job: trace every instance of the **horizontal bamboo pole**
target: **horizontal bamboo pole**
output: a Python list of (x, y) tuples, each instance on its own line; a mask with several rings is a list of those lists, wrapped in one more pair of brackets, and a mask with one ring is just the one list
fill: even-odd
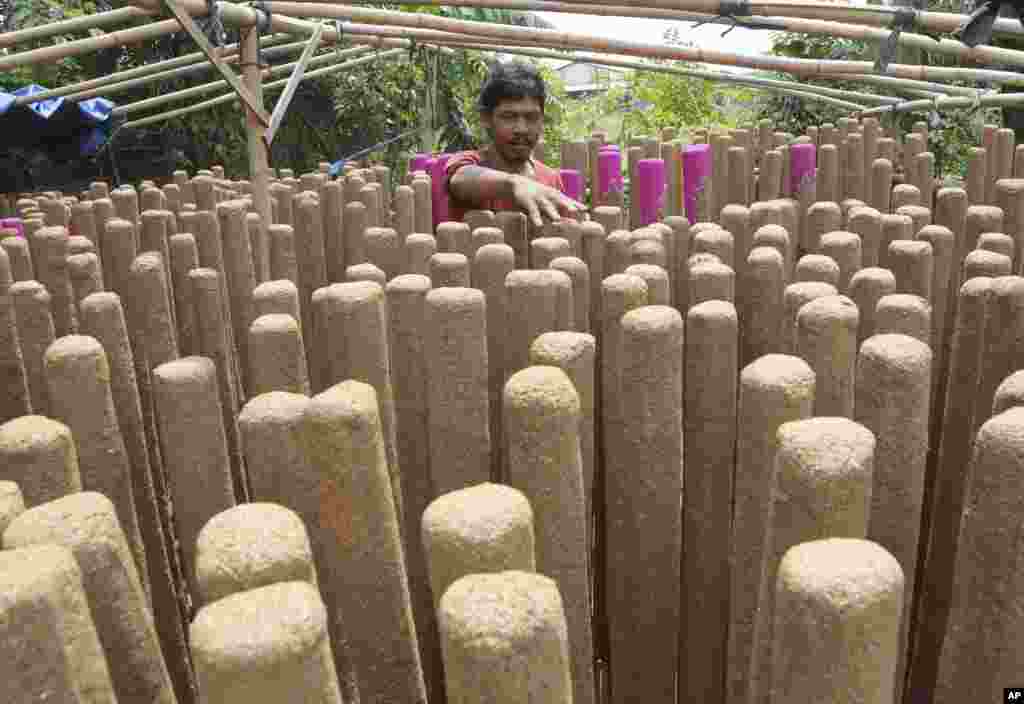
[[(123, 128), (137, 128), (172, 118), (181, 116), (223, 104), (238, 101), (238, 97), (233, 91), (218, 97), (175, 110), (141, 118), (124, 123)], [(312, 71), (307, 71), (303, 77), (303, 81), (349, 69), (381, 59), (388, 59), (407, 54), (407, 48), (398, 48), (351, 60), (338, 63)], [(264, 93), (271, 90), (283, 89), (289, 81), (285, 78), (262, 85)]]
[(502, 47), (498, 49), (488, 46), (468, 42), (452, 45), (476, 50), (491, 51), (542, 58), (564, 58), (568, 60), (578, 60), (593, 64), (620, 67), (634, 70), (679, 75), (721, 83), (730, 83), (758, 88), (770, 92), (776, 92), (814, 100), (848, 110), (859, 110), (865, 108), (859, 107), (852, 100), (891, 104), (899, 103), (900, 99), (850, 91), (817, 87), (805, 87), (793, 82), (739, 76), (715, 72), (681, 68), (638, 61), (623, 60), (600, 57), (576, 55), (567, 55), (551, 50), (531, 49), (519, 47)]
[[(575, 33), (490, 23), (459, 20), (427, 14), (402, 12), (341, 5), (271, 0), (267, 5), (269, 11), (296, 17), (325, 17), (356, 22), (431, 29), (465, 34), (469, 37), (483, 36), (504, 39), (512, 43), (520, 43), (525, 40), (565, 49), (586, 49), (594, 51), (705, 63), (720, 64), (781, 71), (797, 75), (814, 76), (826, 73), (863, 73), (873, 71), (873, 63), (865, 61), (830, 61), (763, 56), (751, 56), (716, 50), (655, 44), (615, 39), (601, 38)], [(1007, 71), (940, 67), (925, 65), (889, 64), (889, 75), (920, 80), (932, 79), (986, 81), (1024, 85), (1024, 74)], [(202, 0), (180, 0), (183, 4), (203, 8)]]
[(55, 62), (61, 59), (101, 50), (131, 45), (180, 31), (180, 26), (176, 19), (167, 19), (132, 28), (108, 32), (102, 35), (41, 47), (37, 49), (0, 56), (0, 71), (9, 71), (18, 67)]
[[(163, 72), (194, 65), (204, 62), (204, 66), (210, 67), (203, 52), (194, 52), (176, 58), (164, 60), (125, 70), (88, 80), (70, 84), (28, 96), (21, 96), (15, 99), (14, 106), (20, 106), (63, 96), (72, 101), (77, 101), (100, 95), (105, 95), (116, 92), (112, 87), (145, 76), (150, 76), (152, 80), (163, 80)], [(291, 38), (291, 34), (277, 34), (263, 39), (264, 47), (268, 47)], [(238, 55), (239, 44), (231, 44), (223, 47), (222, 54), (225, 58)], [(111, 87), (106, 90), (101, 90), (105, 87)]]
[[(748, 0), (751, 16), (772, 17), (806, 18), (879, 27), (889, 27), (897, 15), (898, 9), (892, 6), (870, 5), (852, 5), (810, 0)], [(693, 12), (716, 16), (721, 12), (720, 0), (643, 0), (634, 4), (623, 5), (622, 0), (590, 0), (582, 14), (607, 14), (594, 9), (600, 6), (638, 8), (642, 5), (646, 11)], [(514, 4), (499, 4), (501, 0), (394, 0), (397, 5), (460, 5), (536, 11), (559, 11), (551, 9), (552, 3), (541, 0), (514, 0)], [(919, 11), (917, 15), (917, 25), (932, 32), (954, 32), (968, 16), (963, 14)], [(994, 27), (995, 34), (1010, 36), (1024, 36), (1024, 29), (1017, 20), (1006, 18), (998, 18)], [(656, 16), (668, 19), (672, 17)]]
[(90, 14), (0, 34), (0, 48), (10, 47), (17, 44), (30, 42), (61, 34), (66, 34), (123, 23), (134, 19), (152, 16), (153, 12), (134, 6), (127, 6), (108, 11)]
[[(68, 100), (75, 101), (87, 99), (98, 95), (107, 96), (139, 87), (157, 81), (164, 81), (187, 76), (195, 73), (213, 70), (214, 66), (208, 62), (203, 62), (135, 79), (128, 80), (89, 90), (77, 92), (67, 96)], [(300, 51), (308, 44), (305, 40), (265, 49), (267, 57), (283, 55)], [(237, 53), (224, 58), (224, 63), (231, 65), (238, 64), (241, 58)], [(164, 97), (173, 94), (164, 94), (159, 97)], [(216, 85), (224, 85), (222, 80)], [(114, 115), (119, 114), (115, 108)]]
[(940, 111), (959, 108), (990, 107), (1007, 107), (1024, 105), (1024, 93), (1008, 93), (995, 95), (986, 95), (978, 98), (958, 97), (945, 97), (901, 102), (897, 104), (877, 107), (864, 110), (858, 113), (859, 117), (891, 113)]
[[(113, 31), (97, 36), (64, 42), (26, 51), (11, 53), (0, 56), (0, 71), (8, 71), (19, 67), (55, 62), (62, 59), (81, 55), (100, 50), (132, 45), (181, 31), (181, 27), (176, 19), (171, 18), (140, 26)], [(231, 26), (245, 28), (257, 25), (266, 15), (252, 8), (219, 1), (215, 3), (223, 21)], [(306, 35), (313, 33), (314, 23), (292, 20), (283, 22), (277, 20), (271, 23), (273, 27), (289, 25), (288, 33)], [(160, 0), (138, 0), (132, 4), (146, 15), (165, 13)], [(208, 14), (209, 8), (205, 0), (198, 3), (178, 2), (190, 15), (201, 17)], [(337, 41), (337, 33), (330, 31), (326, 40)]]
[[(663, 8), (616, 4), (560, 2), (556, 0), (432, 0), (422, 3), (409, 0), (409, 4), (422, 4), (481, 7), (496, 9), (540, 11), (622, 17), (638, 17), (706, 22), (717, 19), (715, 14), (686, 13), (677, 9), (669, 10)], [(971, 48), (960, 42), (946, 37), (938, 41), (926, 35), (902, 31), (897, 37), (898, 45), (957, 57), (963, 60), (983, 64), (998, 64), (1024, 66), (1024, 52), (986, 45)], [(891, 30), (857, 24), (800, 17), (774, 17), (758, 12), (753, 19), (781, 30), (827, 36), (832, 36), (878, 43), (889, 38)]]
[[(170, 80), (189, 76), (193, 74), (214, 70), (216, 66), (206, 61), (167, 71), (161, 72), (140, 78), (120, 82), (96, 89), (74, 93), (68, 96), (68, 100), (77, 101), (87, 99), (98, 95), (107, 96), (133, 89), (153, 82)], [(265, 49), (267, 59), (301, 51), (309, 42), (299, 41)], [(224, 63), (231, 65), (240, 64), (241, 56), (235, 53), (223, 59)]]
[[(168, 103), (209, 93), (227, 87), (227, 82), (222, 79), (163, 94), (131, 103), (118, 106), (111, 111), (112, 116), (117, 117), (141, 110), (147, 109)], [(370, 51), (370, 47), (358, 47), (340, 51), (330, 50), (312, 59), (309, 63), (309, 67), (321, 66), (327, 63), (331, 63), (340, 58), (347, 58)], [(299, 62), (295, 61), (272, 67), (265, 72), (264, 77), (271, 77), (289, 73)]]

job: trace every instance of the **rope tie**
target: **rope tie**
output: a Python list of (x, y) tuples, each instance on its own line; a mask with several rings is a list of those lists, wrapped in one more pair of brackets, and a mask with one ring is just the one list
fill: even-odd
[(333, 22), (334, 28), (337, 34), (337, 38), (335, 44), (335, 51), (340, 55), (341, 48), (344, 37), (344, 25), (342, 19), (335, 19)]
[(981, 93), (977, 91), (972, 94), (971, 103), (966, 114), (967, 117), (973, 116), (976, 113), (982, 108), (981, 97)]
[(720, 36), (724, 37), (738, 26), (750, 29), (779, 29), (773, 25), (770, 26), (756, 21), (742, 18), (749, 18), (752, 14), (752, 10), (750, 0), (720, 0), (718, 14), (711, 18), (694, 23), (688, 31), (692, 31), (701, 26), (720, 20), (725, 20), (731, 25)]
[(222, 12), (218, 0), (207, 0), (208, 21), (207, 26), (207, 30), (211, 35), (211, 40), (214, 46), (218, 48), (222, 46), (225, 32), (222, 20)]
[(253, 30), (257, 32), (257, 63), (261, 70), (269, 68), (270, 64), (262, 46), (263, 34), (271, 31), (271, 11), (264, 0), (255, 0), (249, 4), (253, 9), (257, 11), (257, 22)]
[(890, 26), (893, 32), (879, 45), (879, 57), (875, 65), (876, 72), (885, 73), (890, 63), (896, 58), (899, 36), (904, 31), (915, 31), (929, 37), (939, 43), (942, 38), (937, 34), (925, 30), (919, 23), (920, 7), (898, 7), (895, 12)]

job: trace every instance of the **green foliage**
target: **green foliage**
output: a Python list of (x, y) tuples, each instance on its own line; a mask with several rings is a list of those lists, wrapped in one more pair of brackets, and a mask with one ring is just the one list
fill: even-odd
[[(720, 117), (712, 101), (714, 90), (712, 82), (676, 74), (637, 71), (632, 74), (630, 92), (635, 100), (649, 104), (649, 108), (628, 112), (624, 124), (624, 138), (627, 142), (631, 136), (642, 134), (654, 134), (666, 127), (679, 128), (689, 126), (704, 125)], [(684, 67), (686, 66), (678, 63), (669, 64)]]
[(566, 99), (564, 106), (563, 132), (564, 139), (570, 141), (586, 139), (596, 130), (603, 130), (609, 133), (608, 142), (620, 143), (626, 113), (621, 109), (628, 94), (628, 89), (617, 85), (609, 85), (606, 90), (585, 98)]
[[(61, 20), (69, 19), (110, 9), (109, 5), (91, 0), (82, 1), (60, 2), (56, 0), (9, 0), (0, 3), (0, 28), (4, 31), (31, 28)], [(46, 62), (17, 68), (0, 74), (0, 90), (13, 89), (29, 83), (35, 83), (49, 87), (80, 80), (84, 74), (97, 70), (108, 52), (100, 52), (76, 57), (69, 57), (53, 62)], [(55, 43), (86, 37), (87, 33), (82, 32), (75, 34), (65, 34), (35, 42), (20, 42), (17, 47), (18, 51), (29, 50)]]
[[(709, 81), (665, 72), (631, 71), (626, 74), (626, 86), (609, 84), (606, 89), (587, 98), (567, 100), (564, 112), (565, 125), (563, 129), (564, 139), (574, 140), (585, 139), (595, 130), (605, 130), (611, 143), (626, 144), (633, 136), (653, 134), (668, 126), (682, 130), (711, 123), (720, 123), (728, 120), (725, 110), (727, 101), (739, 102), (745, 99), (741, 93), (715, 86)], [(662, 62), (662, 65), (684, 68), (688, 65), (680, 62)], [(735, 114), (731, 111), (731, 119), (739, 119)]]

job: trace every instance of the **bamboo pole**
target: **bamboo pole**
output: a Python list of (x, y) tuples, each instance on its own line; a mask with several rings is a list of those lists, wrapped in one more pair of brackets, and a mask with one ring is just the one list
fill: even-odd
[[(640, 17), (705, 22), (717, 19), (717, 8), (710, 14), (680, 12), (681, 8), (642, 7), (600, 2), (584, 4), (549, 0), (432, 0), (422, 3), (411, 0), (399, 0), (398, 4), (419, 4), (480, 7), (499, 9), (558, 12), (620, 17)], [(757, 10), (759, 3), (753, 2), (751, 6), (756, 15), (755, 22), (763, 22), (780, 30), (816, 35), (833, 36), (878, 43), (889, 38), (892, 30), (858, 24), (850, 24), (846, 21), (832, 21), (790, 16), (771, 16)], [(924, 34), (901, 32), (896, 40), (903, 47), (956, 56), (964, 60), (985, 64), (1000, 64), (1024, 66), (1024, 52), (981, 44), (973, 48), (953, 39), (943, 38), (938, 41)], [(679, 0), (678, 5), (693, 4)]]
[[(524, 40), (544, 43), (551, 47), (570, 49), (583, 48), (596, 51), (696, 62), (721, 64), (782, 71), (798, 75), (811, 76), (827, 73), (863, 73), (873, 71), (873, 63), (865, 61), (830, 61), (763, 56), (751, 56), (717, 50), (663, 45), (615, 39), (599, 38), (575, 33), (508, 25), (460, 20), (421, 13), (410, 13), (355, 6), (272, 0), (266, 4), (272, 13), (298, 17), (323, 17), (366, 23), (437, 30), (460, 33), (470, 37), (485, 36), (507, 40), (511, 43), (520, 43)], [(1024, 84), (1024, 74), (1007, 71), (940, 67), (927, 65), (890, 64), (887, 71), (892, 75), (911, 79), (984, 80), (999, 83)], [(202, 0), (181, 0), (183, 5), (205, 12)], [(684, 2), (705, 3), (709, 0), (678, 0)]]
[(13, 53), (0, 57), (0, 71), (7, 71), (24, 66), (55, 62), (61, 59), (104, 49), (115, 48), (138, 43), (180, 31), (180, 25), (176, 19), (168, 19), (137, 27), (114, 31), (98, 36), (65, 42), (23, 52)]
[[(183, 108), (127, 122), (122, 126), (125, 128), (138, 128), (164, 120), (169, 119), (237, 100), (237, 95), (233, 92)], [(384, 51), (373, 55), (339, 63), (305, 73), (303, 80), (307, 80), (345, 70), (380, 59), (396, 57), (407, 53), (406, 47)], [(265, 95), (268, 90), (282, 89), (289, 82), (287, 78), (262, 85)]]
[[(30, 95), (17, 97), (14, 102), (15, 107), (64, 96), (68, 101), (78, 101), (101, 95), (108, 95), (125, 90), (129, 90), (152, 81), (169, 79), (187, 75), (194, 71), (211, 70), (213, 67), (202, 52), (196, 52), (179, 57), (149, 64)], [(239, 44), (231, 44), (222, 48), (225, 63), (234, 63), (238, 61)], [(295, 42), (266, 49), (267, 54), (285, 52), (305, 46), (305, 42)], [(277, 34), (263, 40), (264, 47), (268, 47), (281, 41), (292, 38), (290, 34)], [(148, 80), (137, 80), (145, 76)]]
[(1018, 106), (1024, 104), (1024, 93), (1007, 93), (1009, 94), (987, 95), (976, 98), (960, 97), (946, 97), (922, 100), (906, 101), (893, 105), (880, 106), (861, 111), (855, 116), (860, 117), (889, 113), (920, 112), (958, 108)]
[[(849, 5), (809, 0), (749, 0), (745, 5), (752, 13), (745, 17), (788, 18), (802, 18), (808, 15), (819, 15), (814, 19), (879, 27), (890, 27), (898, 13), (895, 7), (872, 5)], [(463, 5), (535, 11), (560, 11), (549, 7), (558, 3), (535, 0), (522, 0), (514, 5), (496, 4), (501, 0), (424, 0), (396, 0), (395, 5)], [(647, 11), (665, 11), (669, 13), (689, 12), (717, 16), (721, 11), (720, 0), (643, 0)], [(930, 31), (952, 33), (965, 21), (968, 15), (925, 11), (917, 11), (915, 24)], [(997, 18), (993, 34), (1011, 36), (1024, 36), (1024, 29), (1015, 19)], [(584, 6), (583, 14), (605, 14), (593, 8), (610, 6), (621, 12), (621, 0), (592, 0)], [(650, 15), (665, 19), (672, 19), (671, 15)]]
[[(266, 129), (251, 110), (245, 110), (245, 121), (249, 167), (249, 179), (252, 185), (252, 193), (254, 206), (261, 219), (260, 227), (265, 231), (272, 223), (272, 215), (269, 192), (269, 146), (265, 140)], [(265, 104), (262, 72), (260, 68), (259, 45), (259, 30), (254, 27), (243, 31), (241, 38), (242, 72), (245, 85), (261, 106)]]
[(10, 47), (16, 44), (35, 41), (59, 34), (66, 34), (123, 23), (138, 18), (150, 17), (153, 13), (148, 10), (135, 6), (127, 6), (108, 11), (90, 14), (0, 34), (0, 48)]
[(969, 96), (979, 95), (980, 91), (969, 87), (951, 85), (934, 82), (895, 78), (890, 76), (883, 76), (871, 74), (833, 75), (826, 74), (822, 78), (833, 80), (841, 80), (862, 82), (895, 89), (913, 89), (936, 93), (945, 93)]
[[(141, 110), (215, 91), (226, 86), (226, 80), (217, 80), (177, 91), (156, 96), (116, 107), (111, 112), (112, 116), (117, 117)], [(321, 66), (328, 63), (333, 63), (339, 58), (346, 58), (369, 51), (369, 47), (358, 47), (337, 52), (333, 49), (316, 57), (309, 62), (309, 66)], [(298, 63), (297, 61), (271, 67), (267, 72), (268, 77), (289, 73)]]

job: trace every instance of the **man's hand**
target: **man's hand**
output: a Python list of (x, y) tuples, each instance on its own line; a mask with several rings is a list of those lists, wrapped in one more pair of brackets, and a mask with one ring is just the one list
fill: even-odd
[(535, 227), (542, 228), (546, 221), (559, 222), (562, 216), (571, 216), (587, 209), (584, 205), (566, 196), (557, 189), (544, 185), (528, 177), (509, 173), (477, 165), (467, 165), (458, 169), (449, 180), (449, 191), (458, 199), (467, 203), (474, 204), (496, 199), (511, 201), (526, 214)]
[(512, 199), (527, 215), (533, 225), (539, 228), (545, 224), (545, 220), (553, 222), (559, 222), (562, 216), (571, 216), (586, 209), (584, 205), (568, 197), (560, 191), (523, 176), (513, 175), (511, 193)]

